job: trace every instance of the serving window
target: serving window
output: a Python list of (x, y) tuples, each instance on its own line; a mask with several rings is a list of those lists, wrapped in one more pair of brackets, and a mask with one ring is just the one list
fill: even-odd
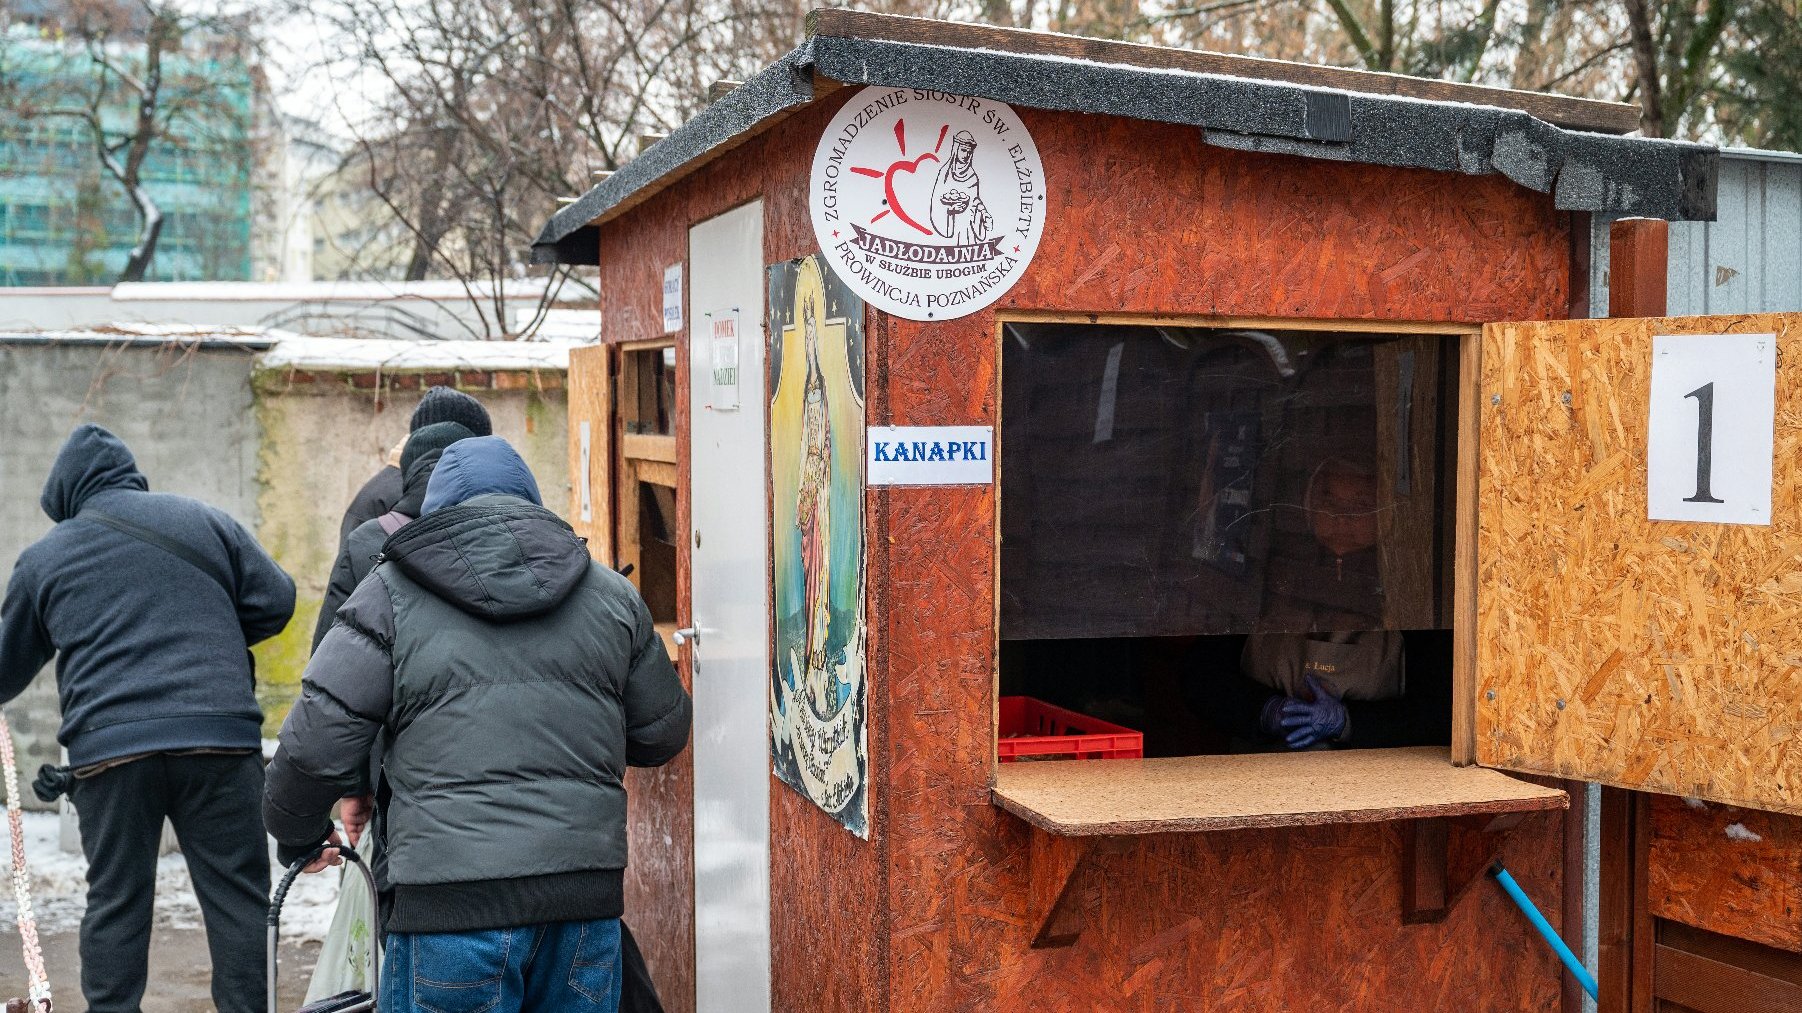
[[(1141, 732), (1146, 759), (1261, 754), (1317, 788), (1324, 767), (1296, 767), (1297, 754), (1385, 748), (1402, 767), (1449, 766), (1453, 703), (1453, 589), (1461, 335), (1266, 328), (1011, 322), (1002, 326), (999, 690)], [(997, 783), (1029, 778), (1042, 787), (1049, 772), (1004, 762)], [(1196, 767), (1236, 779), (1262, 761)], [(1328, 695), (1343, 705), (1317, 707)]]

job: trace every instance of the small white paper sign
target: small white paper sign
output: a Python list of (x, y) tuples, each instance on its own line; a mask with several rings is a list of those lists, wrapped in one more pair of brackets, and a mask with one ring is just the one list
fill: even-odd
[(1756, 525), (1770, 524), (1773, 465), (1776, 340), (1773, 334), (1727, 334), (1723, 335), (1658, 335), (1654, 337), (1648, 430), (1648, 511), (1650, 519)]
[(579, 425), (579, 452), (580, 464), (579, 487), (579, 517), (583, 522), (593, 521), (593, 507), (591, 482), (592, 440), (592, 429), (590, 420), (580, 420)]
[(683, 327), (683, 313), (682, 284), (683, 270), (681, 262), (667, 266), (664, 273), (662, 293), (662, 306), (663, 324), (665, 333), (680, 331)]
[(988, 426), (902, 426), (898, 427), (869, 427), (867, 434), (866, 471), (869, 485), (987, 485), (993, 483), (993, 428)]
[(711, 407), (716, 410), (738, 410), (740, 406), (739, 386), (740, 336), (740, 313), (736, 308), (709, 314), (711, 354)]

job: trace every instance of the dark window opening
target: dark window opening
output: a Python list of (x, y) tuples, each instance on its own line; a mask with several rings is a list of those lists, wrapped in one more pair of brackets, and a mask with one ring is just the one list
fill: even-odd
[(640, 541), (638, 583), (654, 622), (664, 623), (677, 621), (676, 572), (677, 566), (675, 489), (643, 481), (637, 483)]
[(673, 431), (671, 419), (675, 402), (675, 353), (672, 345), (654, 348), (626, 351), (620, 400), (624, 431), (629, 434), (671, 435)]
[(1346, 706), (1322, 712), (1328, 729), (1344, 715), (1346, 727), (1299, 741), (1303, 746), (1393, 746), (1449, 743), (1451, 703), (1450, 621), (1457, 380), (1456, 339), (1445, 336), (1068, 324), (1009, 324), (1004, 331), (1001, 453), (1001, 692), (1031, 696), (1144, 732), (1148, 757), (1288, 748), (1285, 702), (1312, 703), (1320, 686)]

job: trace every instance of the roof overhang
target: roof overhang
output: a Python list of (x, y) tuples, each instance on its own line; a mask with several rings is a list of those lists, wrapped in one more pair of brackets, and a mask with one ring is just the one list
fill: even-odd
[[(1499, 174), (1531, 190), (1552, 195), (1558, 209), (1677, 220), (1713, 220), (1719, 151), (1710, 145), (1623, 136), (1557, 126), (1521, 108), (1355, 90), (1099, 59), (816, 33), (796, 50), (723, 97), (554, 215), (533, 246), (533, 261), (543, 263), (597, 263), (598, 226), (838, 85), (926, 88), (996, 100), (1023, 107), (1114, 116), (1197, 127), (1204, 143), (1225, 148), (1472, 175)], [(1613, 122), (1585, 107), (1611, 105), (1555, 98), (1565, 106), (1534, 106), (1552, 115), (1570, 108), (1579, 122)], [(1461, 89), (1454, 93), (1485, 98), (1518, 95), (1494, 89)]]

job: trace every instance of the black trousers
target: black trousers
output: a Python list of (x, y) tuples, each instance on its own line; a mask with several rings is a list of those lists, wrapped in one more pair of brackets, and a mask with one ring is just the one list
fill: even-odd
[(265, 930), (270, 882), (269, 858), (260, 816), (264, 777), (260, 755), (164, 755), (158, 753), (75, 781), (70, 796), (78, 812), (83, 851), (88, 861), (87, 908), (80, 927), (81, 984), (92, 1013), (137, 1013), (146, 988), (159, 842), (165, 817), (174, 826), (201, 909), (212, 963), (212, 997), (219, 1013), (254, 1013), (265, 1003)]

